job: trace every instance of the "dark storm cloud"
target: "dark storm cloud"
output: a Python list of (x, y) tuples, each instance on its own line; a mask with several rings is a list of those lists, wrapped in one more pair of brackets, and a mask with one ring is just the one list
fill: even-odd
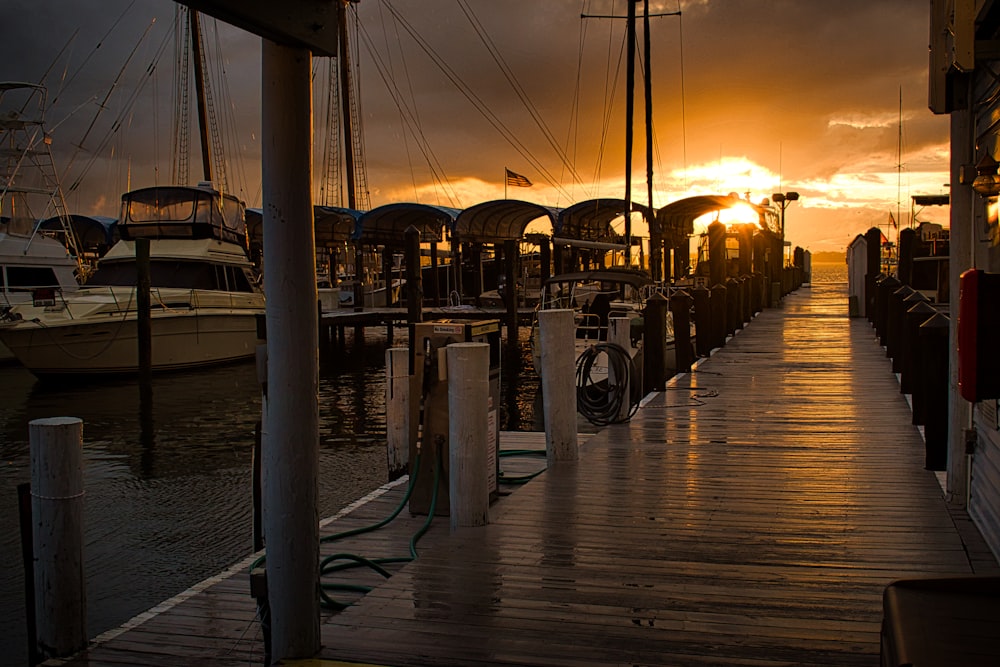
[[(728, 156), (742, 157), (782, 175), (784, 182), (817, 182), (858, 171), (896, 166), (900, 121), (904, 121), (908, 167), (934, 169), (927, 159), (947, 141), (947, 120), (927, 111), (928, 9), (910, 0), (844, 0), (835, 3), (804, 0), (652, 0), (651, 13), (682, 11), (684, 16), (652, 18), (653, 90), (659, 174), (680, 170)], [(622, 20), (580, 18), (581, 12), (624, 15), (625, 0), (506, 0), (498, 3), (479, 0), (364, 0), (354, 6), (361, 28), (357, 48), (369, 179), (374, 192), (394, 192), (402, 184), (430, 182), (430, 170), (412, 129), (401, 122), (400, 104), (418, 116), (420, 141), (449, 180), (473, 178), (497, 184), (506, 165), (543, 184), (541, 170), (562, 179), (567, 171), (525, 104), (527, 100), (583, 179), (593, 178), (600, 161), (605, 179), (621, 171), (624, 115)], [(91, 174), (108, 174), (127, 153), (132, 184), (149, 179), (155, 163), (161, 181), (169, 168), (173, 51), (169, 43), (151, 75), (146, 72), (173, 27), (175, 4), (166, 0), (85, 0), (69, 3), (52, 0), (8, 0), (0, 9), (6, 37), (0, 44), (0, 79), (37, 80), (53, 61), (58, 65), (45, 78), (51, 90), (59, 90), (61, 73), (84, 69), (58, 94), (59, 112), (74, 114), (57, 132), (57, 145), (77, 143), (96, 115), (99, 119), (84, 144), (92, 152), (116, 113), (124, 119), (115, 140), (106, 146)], [(223, 115), (236, 121), (234, 133), (248, 175), (245, 196), (251, 203), (259, 190), (260, 38), (224, 27), (219, 29), (228, 89), (217, 93)], [(97, 112), (96, 101), (102, 99), (153, 17), (157, 21), (138, 49), (107, 109)], [(318, 74), (314, 92), (317, 117), (317, 159), (323, 152), (325, 80)], [(522, 100), (483, 41), (493, 43), (524, 93)], [(121, 115), (125, 101), (138, 85), (143, 87), (129, 114)], [(93, 176), (92, 190), (109, 190), (104, 176)], [(642, 142), (637, 138), (635, 169), (642, 172)], [(94, 48), (121, 15), (122, 19), (98, 50)], [(76, 31), (70, 49), (58, 55)]]

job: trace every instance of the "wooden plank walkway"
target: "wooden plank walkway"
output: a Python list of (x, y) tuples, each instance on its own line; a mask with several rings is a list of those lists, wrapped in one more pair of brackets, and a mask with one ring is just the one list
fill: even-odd
[[(419, 557), (343, 612), (323, 615), (322, 659), (400, 665), (877, 665), (882, 591), (894, 578), (1000, 572), (965, 514), (948, 509), (934, 474), (923, 469), (923, 443), (886, 358), (866, 320), (847, 318), (847, 299), (841, 286), (817, 285), (786, 297), (783, 307), (766, 311), (715, 355), (650, 400), (630, 423), (606, 428), (583, 444), (579, 462), (554, 466), (491, 508), (491, 525), (449, 534), (446, 520), (436, 521), (420, 544)], [(116, 637), (107, 637), (69, 665), (258, 665), (263, 654), (244, 564)], [(374, 556), (400, 555), (422, 518), (403, 512), (390, 529), (323, 546)], [(373, 496), (332, 523), (339, 531), (387, 517), (403, 492), (401, 484)], [(522, 469), (542, 462), (521, 461)]]

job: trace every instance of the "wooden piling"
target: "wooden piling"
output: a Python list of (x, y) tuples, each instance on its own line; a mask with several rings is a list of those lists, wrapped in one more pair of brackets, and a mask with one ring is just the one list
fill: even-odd
[(410, 401), (409, 348), (391, 348), (386, 350), (386, 405), (387, 459), (388, 477), (390, 481), (398, 478), (407, 472), (409, 467), (410, 435)]
[(710, 355), (712, 347), (712, 320), (711, 293), (706, 287), (696, 287), (691, 293), (693, 299), (696, 336), (696, 346), (697, 356), (706, 357)]
[(929, 470), (947, 470), (948, 454), (948, 400), (949, 360), (948, 339), (950, 320), (946, 315), (939, 312), (920, 325), (919, 333), (924, 387), (924, 414), (925, 468)]
[(667, 367), (665, 355), (665, 342), (667, 335), (666, 320), (670, 301), (659, 293), (655, 293), (647, 299), (644, 315), (644, 341), (643, 345), (644, 375), (644, 393), (664, 390), (667, 377)]
[(404, 232), (406, 275), (406, 282), (404, 288), (406, 293), (407, 311), (407, 320), (409, 324), (417, 323), (422, 321), (422, 306), (423, 298), (420, 256), (420, 232), (415, 226), (411, 225)]
[(489, 489), (487, 481), (488, 467), (487, 447), (491, 445), (488, 424), (489, 396), (489, 359), (490, 347), (488, 343), (465, 342), (449, 344), (444, 350), (447, 359), (449, 428), (448, 441), (450, 525), (452, 531), (465, 527), (483, 526), (488, 523)]
[(36, 641), (39, 656), (45, 658), (69, 656), (87, 645), (86, 611), (86, 587), (83, 566), (83, 515), (84, 485), (83, 479), (82, 420), (72, 417), (56, 417), (32, 420), (29, 424), (29, 441), (30, 453), (34, 564), (34, 593), (36, 608)]
[(689, 372), (693, 361), (693, 351), (690, 333), (690, 313), (693, 299), (685, 290), (677, 290), (670, 298), (670, 305), (673, 321), (675, 348), (675, 354), (676, 372), (681, 373)]
[(538, 316), (540, 339), (541, 382), (546, 443), (547, 460), (549, 464), (561, 461), (576, 461), (578, 457), (574, 347), (572, 343), (574, 335), (574, 311), (569, 309), (540, 310)]
[[(625, 352), (630, 357), (629, 351), (631, 347), (630, 336), (630, 318), (624, 317), (609, 317), (608, 322), (607, 343), (620, 346)], [(617, 418), (622, 421), (627, 419), (631, 408), (630, 401), (627, 397), (631, 396), (630, 384), (633, 380), (627, 370), (624, 377), (617, 377), (615, 370), (609, 359), (608, 368), (608, 386), (620, 386), (626, 399), (622, 403)]]
[(138, 376), (140, 391), (140, 395), (151, 394), (152, 368), (151, 298), (151, 281), (150, 248), (149, 239), (141, 237), (135, 239), (135, 254), (137, 277), (136, 287), (138, 366)]

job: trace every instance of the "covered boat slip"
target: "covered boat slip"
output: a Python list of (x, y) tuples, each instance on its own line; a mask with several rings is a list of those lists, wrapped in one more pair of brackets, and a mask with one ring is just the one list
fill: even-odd
[[(963, 511), (949, 509), (933, 472), (924, 470), (924, 444), (887, 359), (867, 321), (848, 317), (844, 286), (818, 284), (785, 297), (781, 307), (765, 310), (723, 348), (649, 400), (629, 423), (607, 427), (582, 444), (579, 462), (555, 465), (493, 506), (490, 525), (449, 534), (447, 521), (436, 521), (420, 543), (419, 557), (342, 613), (323, 613), (321, 658), (385, 665), (878, 665), (884, 589), (896, 579), (998, 573), (998, 564)], [(101, 643), (70, 665), (260, 664), (263, 650), (244, 566), (127, 632)], [(399, 555), (420, 518), (404, 514), (396, 522), (358, 542), (323, 544), (324, 553), (361, 550), (366, 556)], [(324, 528), (324, 533), (365, 525), (387, 516), (403, 493), (400, 483)]]

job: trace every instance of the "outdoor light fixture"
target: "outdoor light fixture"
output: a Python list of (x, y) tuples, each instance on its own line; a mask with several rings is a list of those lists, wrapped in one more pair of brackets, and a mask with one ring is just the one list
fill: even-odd
[(976, 192), (985, 197), (996, 197), (1000, 192), (1000, 176), (998, 176), (998, 169), (1000, 165), (987, 151), (976, 165), (977, 175), (972, 183), (972, 187)]

